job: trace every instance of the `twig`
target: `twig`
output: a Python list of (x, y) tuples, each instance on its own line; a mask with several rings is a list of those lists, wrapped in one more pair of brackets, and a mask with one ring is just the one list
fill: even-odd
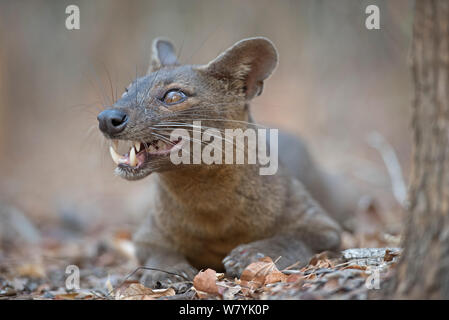
[(283, 256), (279, 256), (274, 262), (275, 265), (282, 257)]
[(395, 152), (393, 148), (379, 132), (375, 131), (367, 136), (367, 141), (371, 147), (377, 150), (381, 155), (386, 167), (391, 181), (393, 194), (395, 198), (402, 207), (406, 208), (407, 204), (407, 188), (403, 178), (402, 171), (401, 167)]
[(125, 278), (121, 283), (108, 293), (108, 297), (112, 295), (111, 294), (119, 288), (131, 277), (136, 273), (141, 270), (160, 271), (171, 275), (178, 276), (186, 280), (186, 282), (187, 282), (191, 283), (190, 279), (180, 274), (178, 274), (164, 270), (156, 268), (147, 267), (143, 266), (139, 266), (141, 267), (138, 267), (125, 277)]
[(281, 271), (283, 272), (282, 273), (289, 275), (292, 274), (299, 274), (304, 273), (300, 270), (292, 269), (285, 269)]
[(289, 270), (299, 265), (300, 265), (300, 263), (302, 262), (298, 261), (296, 262), (282, 270), (282, 272)]

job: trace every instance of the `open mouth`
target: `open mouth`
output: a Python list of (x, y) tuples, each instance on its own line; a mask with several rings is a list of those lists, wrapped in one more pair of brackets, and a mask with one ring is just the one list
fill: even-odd
[(128, 153), (122, 155), (117, 152), (118, 146), (118, 140), (113, 140), (109, 150), (111, 155), (112, 159), (117, 166), (121, 168), (127, 168), (138, 169), (143, 167), (145, 163), (149, 162), (153, 158), (169, 155), (173, 148), (178, 145), (181, 140), (170, 142), (172, 141), (165, 141), (158, 139), (148, 142), (144, 143), (140, 142), (131, 141), (131, 146)]

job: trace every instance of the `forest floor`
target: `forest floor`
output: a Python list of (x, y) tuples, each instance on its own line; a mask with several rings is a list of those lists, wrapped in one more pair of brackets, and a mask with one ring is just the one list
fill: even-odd
[[(138, 282), (141, 270), (134, 256), (134, 249), (131, 239), (132, 229), (125, 227), (112, 230), (101, 225), (91, 226), (85, 230), (73, 217), (67, 216), (59, 221), (49, 222), (43, 231), (41, 227), (38, 242), (33, 236), (33, 226), (18, 210), (11, 208), (1, 208), (3, 225), (0, 229), (0, 299), (81, 299), (85, 300), (98, 299), (126, 299), (135, 300), (158, 299), (360, 299), (367, 299), (369, 290), (381, 288), (383, 280), (388, 277), (395, 265), (400, 254), (398, 235), (383, 232), (388, 229), (374, 208), (365, 211), (361, 220), (364, 225), (374, 226), (370, 230), (358, 229), (354, 234), (343, 233), (343, 251), (336, 253), (325, 252), (315, 255), (303, 268), (293, 265), (284, 270), (278, 270), (272, 259), (266, 257), (248, 266), (239, 279), (234, 279), (210, 269), (200, 271), (192, 282), (187, 281), (172, 288), (154, 289), (145, 287)], [(358, 249), (361, 247), (378, 249)], [(75, 286), (79, 278), (79, 288)], [(79, 269), (79, 277), (75, 276)]]

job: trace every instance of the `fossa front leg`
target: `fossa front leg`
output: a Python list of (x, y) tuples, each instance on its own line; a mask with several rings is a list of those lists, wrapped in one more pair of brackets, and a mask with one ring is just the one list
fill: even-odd
[(139, 247), (138, 248), (139, 255), (148, 257), (143, 264), (145, 268), (139, 281), (146, 286), (152, 288), (162, 288), (173, 287), (179, 291), (183, 291), (189, 287), (189, 283), (198, 272), (195, 268), (191, 266), (188, 262), (182, 255), (164, 248), (153, 246), (146, 246), (145, 248)]
[(180, 285), (185, 284), (189, 281), (193, 280), (193, 277), (197, 274), (197, 270), (189, 264), (187, 260), (183, 255), (171, 248), (169, 240), (165, 238), (156, 226), (150, 215), (145, 222), (134, 236), (134, 243), (136, 247), (136, 255), (138, 260), (142, 267), (149, 268), (144, 270), (140, 282), (146, 286), (153, 288), (169, 287), (176, 283)]
[(274, 261), (279, 259), (276, 263), (277, 267), (281, 270), (297, 262), (302, 263), (306, 262), (313, 254), (309, 247), (301, 241), (286, 235), (287, 236), (278, 236), (249, 243), (240, 245), (231, 251), (222, 261), (226, 271), (226, 274), (233, 277), (239, 277), (243, 271), (247, 266), (263, 257), (268, 256)]
[(313, 224), (299, 228), (295, 231), (281, 235), (245, 244), (240, 245), (231, 251), (228, 256), (223, 259), (223, 263), (227, 274), (234, 277), (239, 277), (245, 268), (251, 263), (265, 256), (269, 256), (274, 261), (279, 259), (276, 263), (277, 267), (281, 270), (296, 263), (300, 266), (304, 266), (314, 254), (326, 250), (337, 250), (340, 246), (340, 227), (335, 223), (327, 223), (320, 219)]

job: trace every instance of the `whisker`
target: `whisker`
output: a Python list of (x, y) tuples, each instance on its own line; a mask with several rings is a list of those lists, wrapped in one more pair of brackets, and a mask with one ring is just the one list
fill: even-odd
[(113, 88), (112, 81), (110, 74), (107, 68), (106, 67), (106, 66), (103, 62), (103, 66), (106, 72), (108, 79), (110, 87), (112, 98), (112, 105), (115, 101), (114, 92)]
[(100, 102), (102, 106), (106, 105), (105, 97), (96, 82), (93, 81), (89, 76), (85, 74), (84, 76), (86, 77), (89, 84), (93, 89), (100, 100)]
[[(255, 126), (268, 129), (268, 127), (257, 123), (254, 123), (245, 121), (228, 119), (214, 118), (196, 118), (192, 120), (195, 121), (205, 121), (224, 122), (228, 122), (244, 124), (252, 126)], [(176, 120), (190, 120), (192, 119), (182, 118), (176, 118)], [(171, 123), (175, 123), (177, 122), (169, 122)], [(159, 125), (160, 123), (156, 124)], [(178, 124), (180, 124), (180, 123), (176, 123)]]
[[(219, 136), (212, 134), (210, 134), (210, 136), (221, 140), (227, 142), (232, 145), (237, 146), (234, 140), (230, 140), (223, 137), (224, 136)], [(194, 132), (194, 130), (189, 128), (185, 128), (186, 131)], [(207, 145), (209, 143), (201, 141), (202, 143)], [(190, 140), (194, 139), (195, 138), (190, 138)], [(211, 128), (214, 129), (216, 128)], [(240, 149), (242, 149), (241, 147)]]
[(173, 145), (175, 145), (175, 143), (168, 138), (162, 135), (152, 132), (152, 136), (153, 135), (160, 138), (160, 139), (165, 141)]
[[(196, 141), (204, 145), (208, 145), (208, 143), (204, 141), (191, 137), (189, 137), (189, 140), (192, 141)], [(226, 140), (222, 138), (222, 137), (214, 135), (210, 135), (212, 136), (222, 140)], [(167, 142), (168, 141), (172, 144), (174, 145), (176, 143), (174, 143), (170, 140), (168, 138), (169, 137), (163, 137), (167, 139), (168, 139)], [(230, 144), (232, 142), (228, 140), (227, 140)], [(161, 137), (161, 135), (157, 135), (160, 137)], [(185, 130), (189, 131), (188, 129)], [(191, 130), (192, 132), (194, 131), (192, 130)], [(152, 134), (154, 134), (153, 132)]]

